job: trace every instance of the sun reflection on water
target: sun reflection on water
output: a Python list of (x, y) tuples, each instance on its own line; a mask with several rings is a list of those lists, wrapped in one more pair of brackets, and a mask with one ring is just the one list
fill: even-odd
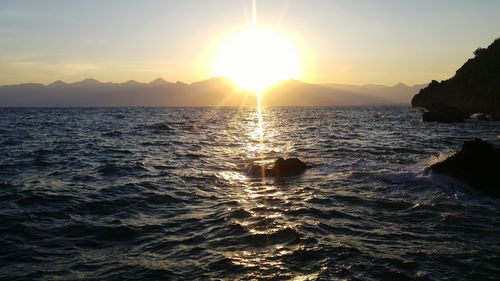
[[(274, 178), (253, 178), (242, 173), (238, 176), (236, 172), (226, 172), (220, 175), (226, 180), (231, 181), (231, 185), (235, 187), (229, 194), (238, 204), (238, 208), (244, 211), (248, 216), (232, 218), (229, 223), (244, 228), (246, 233), (248, 246), (242, 249), (223, 253), (232, 263), (252, 270), (249, 277), (253, 275), (260, 278), (265, 276), (266, 272), (274, 272), (285, 269), (283, 265), (283, 258), (295, 251), (299, 245), (286, 245), (291, 241), (295, 241), (297, 224), (286, 220), (283, 207), (290, 204), (290, 191), (283, 188), (282, 183)], [(274, 139), (279, 138), (279, 129), (272, 109), (266, 109), (263, 105), (263, 93), (256, 93), (257, 105), (253, 112), (247, 112), (247, 144), (245, 148), (249, 162), (255, 162), (261, 164), (270, 164), (282, 150)], [(227, 210), (228, 213), (235, 210)]]
[(263, 142), (264, 138), (264, 123), (262, 113), (262, 92), (258, 92), (256, 93), (257, 103), (257, 109), (258, 125), (258, 129), (259, 129), (258, 133), (260, 134), (261, 142)]
[[(269, 164), (267, 160), (272, 160), (270, 159), (277, 155), (273, 155), (280, 149), (274, 145), (275, 139), (277, 132), (273, 127), (274, 120), (266, 120), (266, 115), (269, 115), (263, 104), (263, 93), (257, 91), (256, 96), (257, 104), (255, 112), (252, 115), (248, 123), (247, 131), (249, 132), (249, 138), (247, 143), (246, 150), (248, 153), (249, 157), (259, 164)], [(272, 119), (272, 116), (267, 116), (271, 119)]]

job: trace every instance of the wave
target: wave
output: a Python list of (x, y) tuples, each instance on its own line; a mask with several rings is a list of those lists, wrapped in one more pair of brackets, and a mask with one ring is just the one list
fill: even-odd
[(292, 216), (297, 217), (307, 216), (313, 218), (319, 218), (327, 220), (336, 218), (349, 219), (357, 219), (357, 218), (344, 212), (332, 209), (326, 210), (321, 210), (316, 208), (310, 207), (301, 207), (303, 208), (298, 208), (286, 211), (285, 213), (288, 215)]
[(96, 169), (96, 173), (97, 172), (103, 176), (130, 176), (135, 174), (139, 174), (146, 171), (150, 171), (149, 170), (145, 165), (140, 162), (136, 162), (133, 164), (111, 164), (113, 163), (104, 164), (100, 166)]
[(471, 188), (465, 183), (454, 177), (444, 174), (436, 173), (432, 171), (430, 171), (428, 177), (431, 183), (435, 186), (446, 188), (452, 188), (456, 190), (467, 190), (467, 189), (471, 190)]
[(169, 125), (165, 123), (153, 123), (155, 124), (150, 124), (146, 126), (146, 128), (151, 129), (155, 132), (159, 133), (160, 132), (165, 132), (174, 131), (174, 128)]
[[(467, 122), (454, 127), (419, 123), (417, 113), (409, 113), (406, 107), (383, 108), (263, 108), (265, 141), (261, 143), (255, 130), (258, 126), (254, 108), (218, 108), (214, 115), (214, 109), (192, 108), (18, 109), (7, 111), (0, 108), (0, 201), (0, 280), (89, 279), (162, 279), (301, 280), (360, 280), (403, 279), (417, 280), (436, 279), (497, 280), (500, 226), (500, 210), (497, 198), (476, 194), (425, 168), (445, 158), (469, 136), (483, 137), (500, 146), (496, 136), (500, 123)], [(243, 170), (248, 162), (271, 164), (278, 156), (297, 157), (316, 164), (302, 176), (283, 180), (248, 178)]]
[(420, 181), (425, 180), (422, 176), (421, 172), (398, 171), (392, 171), (385, 169), (381, 169), (383, 170), (373, 171), (369, 172), (374, 178), (388, 183), (397, 184), (416, 182)]
[(244, 243), (253, 247), (263, 247), (271, 245), (289, 245), (298, 244), (303, 236), (302, 234), (295, 229), (291, 227), (287, 227), (268, 233), (261, 233), (249, 234), (242, 237), (238, 239), (240, 243)]
[(118, 131), (114, 130), (115, 131), (110, 131), (103, 133), (102, 132), (102, 136), (107, 137), (119, 137), (123, 136), (123, 132)]

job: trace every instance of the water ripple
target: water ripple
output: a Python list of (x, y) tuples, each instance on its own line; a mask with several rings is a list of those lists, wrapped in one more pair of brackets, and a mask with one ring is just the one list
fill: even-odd
[[(430, 164), (460, 148), (463, 141), (477, 136), (500, 146), (498, 122), (469, 121), (462, 124), (421, 124), (419, 114), (405, 107), (342, 107), (306, 108), (263, 108), (263, 124), (259, 124), (255, 108), (44, 108), (0, 109), (0, 280), (51, 280), (55, 279), (108, 280), (136, 279), (143, 280), (189, 280), (193, 279), (256, 280), (500, 280), (500, 247), (497, 240), (500, 234), (500, 212), (498, 200), (451, 181), (422, 173)], [(315, 166), (302, 175), (285, 179), (247, 177), (243, 169), (251, 161), (269, 165), (277, 156), (302, 158)]]

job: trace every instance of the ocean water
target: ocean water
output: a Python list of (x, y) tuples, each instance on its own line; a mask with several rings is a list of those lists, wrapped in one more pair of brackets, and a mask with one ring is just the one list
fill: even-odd
[[(425, 173), (425, 168), (460, 148), (464, 140), (480, 137), (499, 146), (500, 122), (470, 120), (461, 124), (420, 123), (420, 113), (402, 107), (383, 107), (263, 108), (261, 116), (255, 108), (42, 108), (0, 109), (0, 280), (7, 280), (304, 280), (500, 280), (500, 199), (477, 192), (450, 178)], [(244, 171), (245, 165), (252, 162), (270, 163), (278, 156), (300, 158), (314, 166), (301, 175), (283, 179), (248, 177)]]

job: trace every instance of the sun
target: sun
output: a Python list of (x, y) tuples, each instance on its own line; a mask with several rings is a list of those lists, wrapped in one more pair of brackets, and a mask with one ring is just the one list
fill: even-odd
[(255, 28), (249, 28), (249, 29), (239, 32), (228, 38), (223, 44), (215, 61), (214, 70), (214, 75), (220, 77), (228, 77), (241, 88), (258, 93), (262, 93), (265, 89), (279, 81), (289, 79), (298, 78), (299, 73), (298, 58), (297, 53), (292, 43), (282, 35), (273, 31)]

